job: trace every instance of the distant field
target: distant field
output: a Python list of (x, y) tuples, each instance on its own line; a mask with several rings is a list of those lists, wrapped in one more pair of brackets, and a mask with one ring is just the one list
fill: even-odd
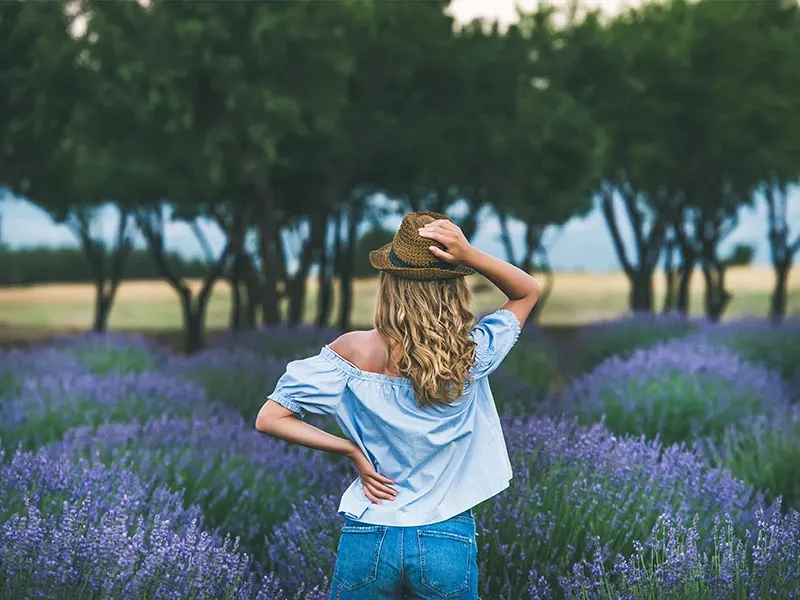
[[(67, 284), (8, 288), (0, 288), (0, 337), (22, 339), (45, 337), (61, 331), (86, 329), (91, 323), (93, 306), (93, 286), (86, 284)], [(626, 311), (628, 287), (627, 281), (622, 273), (600, 274), (556, 274), (555, 286), (542, 318), (543, 324), (572, 326), (618, 315)], [(111, 315), (110, 324), (114, 330), (172, 330), (181, 328), (181, 317), (177, 297), (168, 285), (160, 281), (137, 281), (122, 283)], [(766, 315), (773, 277), (769, 268), (744, 268), (730, 270), (729, 285), (735, 296), (725, 317), (733, 317), (747, 314)], [(357, 281), (353, 319), (355, 327), (370, 327), (374, 307), (377, 279)], [(227, 328), (230, 306), (230, 290), (223, 282), (215, 287), (208, 311), (208, 328)], [(474, 294), (474, 310), (481, 311), (490, 309), (502, 302), (501, 294), (492, 288)], [(790, 280), (790, 313), (800, 314), (800, 277), (795, 269)], [(699, 274), (692, 283), (692, 308), (695, 315), (702, 312), (702, 281)], [(316, 281), (310, 281), (306, 317), (310, 322), (314, 317), (316, 301)], [(663, 278), (656, 279), (656, 297), (660, 306), (663, 296)], [(470, 278), (473, 284), (481, 283), (481, 277)]]

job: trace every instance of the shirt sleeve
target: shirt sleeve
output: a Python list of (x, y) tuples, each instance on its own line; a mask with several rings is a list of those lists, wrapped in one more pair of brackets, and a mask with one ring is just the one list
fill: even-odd
[(348, 374), (321, 353), (314, 356), (289, 362), (285, 372), (279, 379), (273, 392), (268, 395), (268, 399), (272, 400), (302, 417), (307, 413), (332, 415), (336, 413), (347, 384)]
[(472, 336), (477, 345), (475, 352), (475, 362), (472, 369), (472, 375), (477, 379), (488, 376), (498, 367), (517, 341), (521, 331), (521, 325), (515, 314), (505, 309), (500, 309), (483, 317), (475, 326), (472, 331)]

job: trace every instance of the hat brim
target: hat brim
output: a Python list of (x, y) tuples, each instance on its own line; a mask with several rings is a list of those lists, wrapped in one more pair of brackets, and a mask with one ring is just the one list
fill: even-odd
[(419, 280), (431, 280), (450, 279), (464, 276), (474, 274), (474, 270), (464, 265), (453, 265), (449, 268), (433, 266), (417, 267), (406, 267), (398, 266), (392, 263), (389, 256), (392, 246), (391, 242), (382, 247), (369, 253), (369, 263), (377, 270), (390, 273), (401, 278)]

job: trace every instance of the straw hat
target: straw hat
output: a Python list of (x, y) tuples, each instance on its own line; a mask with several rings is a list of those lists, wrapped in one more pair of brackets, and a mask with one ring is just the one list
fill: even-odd
[(432, 212), (415, 212), (406, 214), (392, 241), (379, 249), (371, 251), (369, 255), (370, 264), (377, 270), (387, 272), (401, 278), (420, 280), (438, 280), (459, 277), (475, 273), (475, 271), (467, 266), (450, 264), (439, 259), (430, 252), (429, 247), (433, 245), (446, 249), (442, 244), (432, 239), (419, 236), (418, 229), (433, 221), (441, 219), (453, 220), (443, 214)]

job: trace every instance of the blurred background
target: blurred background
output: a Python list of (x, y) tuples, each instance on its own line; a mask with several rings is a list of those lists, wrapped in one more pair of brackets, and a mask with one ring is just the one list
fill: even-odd
[[(565, 330), (632, 311), (685, 313), (718, 320), (750, 314), (777, 320), (800, 311), (800, 279), (791, 267), (800, 247), (800, 22), (794, 1), (617, 2), (609, 0), (542, 3), (481, 0), (383, 2), (363, 0), (272, 2), (75, 2), (0, 2), (0, 343), (13, 343), (87, 329), (163, 332), (189, 351), (203, 347), (207, 330), (245, 330), (282, 323), (326, 325), (341, 329), (371, 327), (377, 280), (367, 261), (367, 252), (389, 241), (404, 212), (433, 209), (452, 216), (475, 245), (538, 274), (546, 292), (534, 316), (545, 328)], [(477, 313), (494, 308), (502, 298), (479, 276), (471, 278)]]

